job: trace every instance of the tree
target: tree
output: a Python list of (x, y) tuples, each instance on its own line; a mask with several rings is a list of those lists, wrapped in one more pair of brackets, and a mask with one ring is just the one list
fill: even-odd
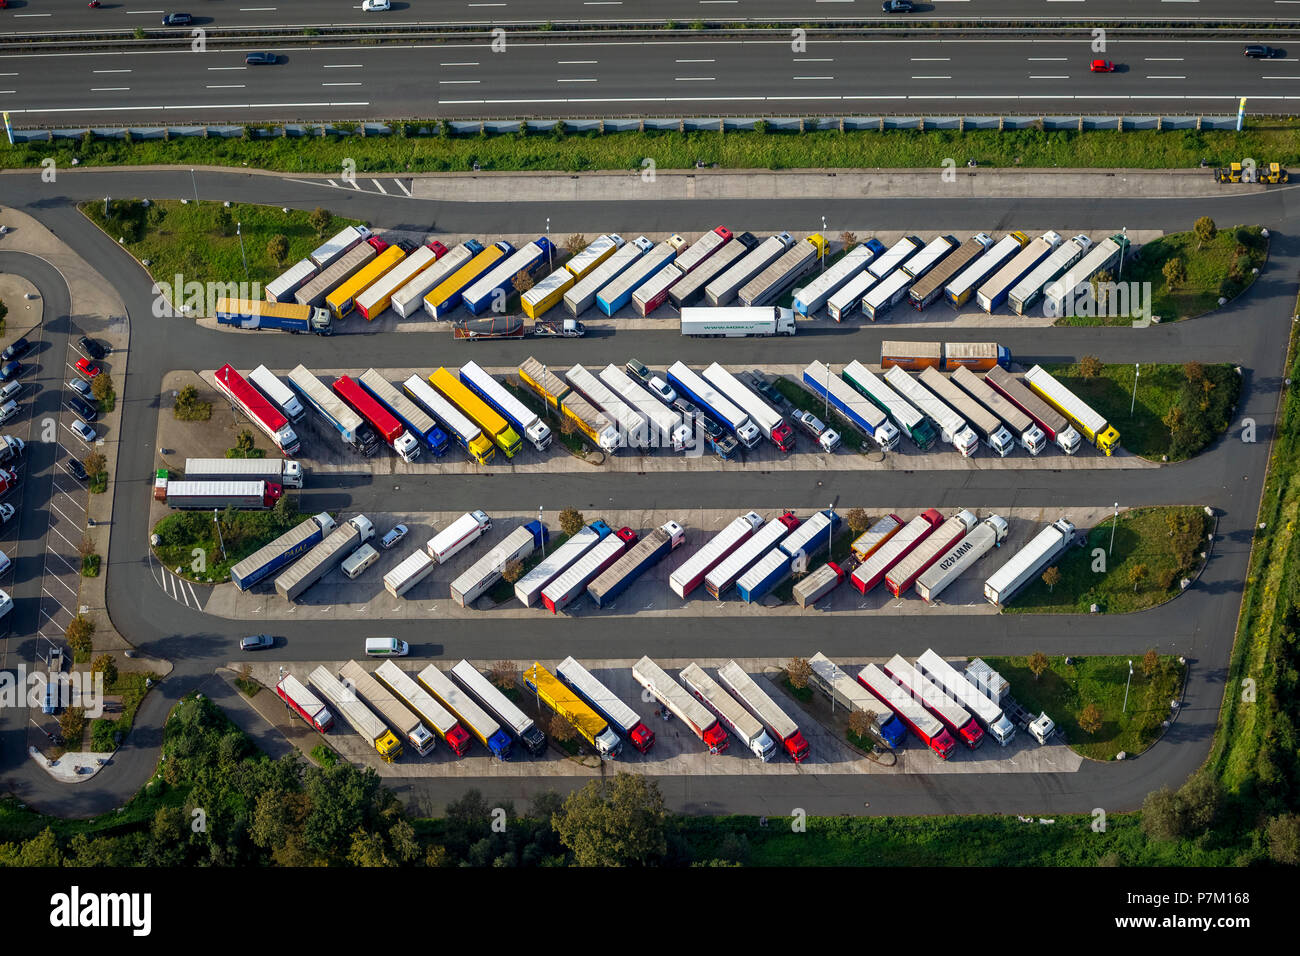
[(394, 823), (389, 830), (389, 841), (397, 858), (404, 863), (412, 863), (418, 856), (421, 848), (413, 827), (410, 822), (403, 818)]
[(109, 687), (117, 681), (118, 671), (114, 656), (109, 654), (101, 654), (94, 659), (91, 664), (91, 673), (102, 673), (104, 684)]
[(287, 237), (282, 234), (277, 234), (268, 241), (266, 249), (268, 255), (273, 261), (279, 265), (283, 265), (288, 256), (289, 250), (289, 243)]
[(1134, 594), (1136, 593), (1140, 584), (1148, 578), (1149, 574), (1149, 569), (1145, 563), (1138, 563), (1133, 565), (1129, 568), (1128, 575), (1130, 581), (1133, 585)]
[(1182, 835), (1182, 823), (1177, 797), (1167, 786), (1149, 793), (1143, 802), (1141, 810), (1141, 824), (1143, 832), (1150, 838), (1158, 840), (1173, 840)]
[(3, 299), (0, 299), (0, 323), (3, 323), (8, 314), (8, 308)]
[(1162, 418), (1162, 422), (1170, 431), (1172, 439), (1177, 440), (1180, 434), (1186, 426), (1186, 416), (1182, 406), (1179, 404), (1173, 404)]
[(571, 417), (566, 415), (561, 418), (560, 427), (561, 433), (567, 436), (575, 434), (578, 430), (576, 423)]
[(1223, 796), (1221, 785), (1216, 778), (1204, 770), (1199, 770), (1186, 781), (1177, 793), (1178, 802), (1184, 831), (1188, 833), (1201, 833), (1210, 829), (1218, 815)]
[(92, 481), (107, 473), (107, 461), (106, 457), (102, 452), (96, 451), (91, 451), (83, 458), (82, 463), (89, 477)]
[(1102, 727), (1102, 715), (1095, 703), (1089, 702), (1078, 715), (1078, 723), (1081, 730), (1090, 735), (1095, 734)]
[(860, 534), (868, 528), (870, 523), (870, 518), (863, 508), (851, 508), (846, 515), (846, 519), (849, 529), (856, 535)]
[(84, 708), (69, 706), (64, 710), (59, 719), (60, 732), (67, 743), (76, 749), (80, 749), (80, 744), (86, 722)]
[(220, 236), (227, 237), (231, 236), (235, 234), (235, 222), (229, 210), (222, 206), (218, 206), (214, 215), (215, 230)]
[(240, 431), (237, 437), (235, 447), (246, 456), (255, 450), (256, 437), (249, 429), (245, 429)]
[(91, 389), (93, 397), (102, 402), (107, 402), (114, 392), (110, 377), (106, 374), (99, 374), (91, 381)]
[(319, 237), (324, 237), (333, 224), (333, 217), (331, 213), (322, 207), (316, 207), (308, 217), (309, 224)]
[(1144, 675), (1149, 678), (1154, 675), (1159, 666), (1159, 659), (1155, 649), (1150, 649), (1144, 655), (1142, 659), (1141, 668)]
[(1104, 371), (1104, 366), (1100, 359), (1095, 356), (1089, 355), (1084, 355), (1080, 361), (1079, 365), (1081, 374), (1084, 378), (1091, 379), (1097, 378)]
[(16, 862), (17, 867), (57, 867), (62, 865), (63, 859), (56, 836), (50, 827), (46, 827), (43, 831), (23, 843)]
[(561, 843), (573, 853), (575, 862), (578, 866), (609, 866), (650, 865), (656, 863), (667, 851), (664, 800), (656, 782), (640, 775), (620, 771), (612, 781), (593, 781), (567, 797), (561, 810), (553, 816), (552, 821)]
[(1206, 380), (1205, 369), (1202, 363), (1194, 361), (1189, 361), (1183, 364), (1183, 371), (1186, 381), (1194, 388), (1201, 388)]
[(522, 270), (512, 277), (511, 283), (516, 292), (522, 295), (532, 289), (534, 284), (533, 278), (531, 274), (528, 270)]
[(1048, 667), (1050, 662), (1047, 656), (1041, 652), (1035, 652), (1028, 658), (1028, 666), (1037, 681)]
[(1266, 827), (1266, 831), (1269, 855), (1275, 862), (1292, 865), (1300, 864), (1300, 815), (1288, 814), (1271, 818)]
[(523, 563), (517, 559), (513, 559), (506, 564), (502, 570), (502, 578), (507, 582), (513, 584), (519, 579), (523, 572)]
[(78, 656), (84, 656), (89, 654), (93, 645), (92, 640), (95, 627), (94, 622), (84, 615), (78, 614), (69, 623), (65, 631), (65, 636), (74, 654)]
[(348, 861), (351, 865), (359, 867), (384, 867), (392, 865), (385, 852), (383, 840), (379, 834), (368, 832), (359, 828), (351, 834), (351, 843), (348, 854)]
[(1186, 268), (1181, 258), (1173, 257), (1165, 262), (1162, 268), (1162, 273), (1168, 288), (1172, 291), (1186, 280)]
[(860, 739), (869, 739), (876, 715), (868, 710), (854, 710), (849, 714), (848, 723), (848, 730)]
[(840, 240), (845, 251), (849, 251), (858, 244), (858, 238), (856, 234), (850, 231), (845, 231), (840, 234)]
[(561, 510), (559, 517), (559, 525), (562, 532), (567, 536), (571, 536), (579, 532), (586, 524), (584, 515), (575, 509), (571, 507)]
[(575, 256), (589, 245), (585, 235), (576, 233), (568, 235), (562, 245), (563, 249), (571, 256)]
[(807, 688), (813, 670), (807, 659), (800, 657), (792, 657), (785, 666), (786, 678), (792, 687), (799, 689)]
[(519, 667), (514, 661), (498, 660), (491, 665), (487, 672), (487, 676), (491, 683), (504, 691), (515, 687), (518, 679)]
[(578, 730), (562, 714), (554, 713), (548, 725), (548, 731), (552, 739), (558, 742), (570, 741), (576, 738)]
[(1060, 583), (1061, 577), (1061, 573), (1057, 566), (1051, 566), (1043, 572), (1041, 576), (1042, 582), (1049, 587), (1049, 594), (1053, 591), (1056, 584)]
[(1217, 227), (1213, 219), (1207, 216), (1203, 216), (1196, 219), (1193, 226), (1193, 231), (1198, 241), (1198, 250), (1207, 242), (1213, 241), (1217, 234)]

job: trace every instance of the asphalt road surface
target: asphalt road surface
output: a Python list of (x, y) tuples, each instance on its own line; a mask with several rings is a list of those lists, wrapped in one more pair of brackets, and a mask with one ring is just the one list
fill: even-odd
[[(1205, 319), (1144, 329), (978, 329), (944, 338), (995, 338), (1026, 361), (1094, 354), (1106, 361), (1235, 361), (1246, 371), (1239, 417), (1255, 419), (1259, 442), (1245, 445), (1232, 434), (1194, 460), (1157, 471), (1084, 471), (745, 474), (722, 481), (688, 474), (529, 476), (527, 498), (548, 507), (664, 507), (686, 499), (699, 507), (849, 506), (883, 500), (916, 506), (1188, 503), (1212, 505), (1221, 516), (1214, 557), (1193, 590), (1158, 609), (1129, 616), (984, 616), (962, 619), (891, 618), (889, 629), (863, 629), (861, 621), (823, 616), (793, 632), (788, 621), (681, 620), (668, 630), (658, 621), (628, 616), (611, 635), (607, 621), (539, 617), (537, 621), (437, 622), (386, 625), (385, 632), (411, 641), (420, 657), (749, 656), (780, 658), (822, 650), (832, 657), (914, 655), (930, 645), (941, 653), (1137, 653), (1150, 646), (1189, 657), (1192, 669), (1185, 706), (1165, 741), (1137, 761), (1107, 765), (1087, 763), (1077, 774), (901, 776), (870, 780), (806, 775), (741, 787), (725, 775), (660, 779), (672, 806), (685, 810), (777, 813), (800, 805), (812, 813), (870, 813), (1055, 812), (1134, 808), (1152, 788), (1179, 784), (1204, 760), (1217, 718), (1274, 421), (1300, 263), (1294, 188), (1219, 200), (836, 200), (836, 216), (888, 230), (917, 226), (958, 230), (1156, 228), (1175, 230), (1208, 212), (1220, 222), (1265, 222), (1274, 233), (1269, 267), (1243, 301)], [(41, 220), (97, 268), (121, 293), (133, 323), (107, 585), (114, 623), (146, 652), (176, 661), (176, 670), (139, 713), (138, 726), (113, 768), (70, 794), (24, 762), (20, 727), (0, 726), (0, 766), (6, 786), (34, 805), (82, 815), (118, 805), (146, 779), (165, 709), (235, 654), (235, 641), (247, 628), (188, 609), (160, 591), (150, 574), (146, 542), (159, 380), (166, 370), (229, 361), (238, 366), (338, 365), (341, 345), (362, 349), (351, 365), (404, 365), (413, 350), (432, 361), (454, 361), (470, 352), (444, 335), (391, 334), (357, 339), (222, 334), (152, 315), (148, 278), (136, 263), (82, 220), (71, 201), (105, 195), (192, 196), (189, 172), (61, 173), (56, 186), (33, 174), (5, 178), (8, 201)], [(841, 328), (784, 340), (688, 341), (664, 332), (627, 332), (575, 342), (479, 343), (472, 357), (491, 366), (515, 363), (531, 352), (554, 362), (641, 359), (657, 366), (679, 358), (696, 365), (720, 357), (740, 363), (877, 355), (881, 337), (931, 339), (934, 333), (878, 327)], [(310, 208), (325, 200), (334, 211), (386, 227), (492, 234), (520, 231), (520, 205), (468, 205), (336, 192), (323, 201), (318, 186), (261, 176), (206, 173), (200, 181), (203, 196)], [(569, 204), (553, 210), (526, 208), (529, 215), (552, 212), (554, 232), (702, 231), (724, 221), (733, 229), (796, 230), (820, 224), (816, 202), (697, 202)], [(361, 635), (352, 623), (276, 623), (286, 660), (353, 657)], [(432, 492), (432, 482), (403, 478), (401, 493), (388, 494), (363, 479), (309, 491), (306, 506), (409, 508)], [(475, 785), (491, 797), (525, 797), (533, 788), (570, 787), (577, 779), (456, 779), (403, 784), (403, 793), (435, 807)], [(437, 483), (437, 494), (447, 507), (517, 507), (520, 488), (499, 478)], [(9, 659), (31, 659), (32, 640), (22, 633), (9, 640)], [(34, 276), (51, 303), (50, 277)]]
[[(904, 114), (1006, 114), (1233, 113), (1244, 95), (1251, 113), (1290, 114), (1300, 111), (1300, 42), (1277, 44), (1282, 55), (1266, 60), (1246, 58), (1241, 40), (1113, 40), (1098, 54), (1085, 39), (911, 39), (818, 40), (796, 51), (785, 41), (646, 40), (518, 43), (497, 54), (483, 41), (437, 45), (281, 49), (277, 65), (247, 66), (243, 47), (205, 51), (51, 52), (0, 56), (0, 91), (17, 126), (103, 122), (122, 123), (329, 119), (368, 115), (465, 117), (701, 115)], [(1099, 56), (1118, 64), (1115, 73), (1090, 73), (1089, 64)]]

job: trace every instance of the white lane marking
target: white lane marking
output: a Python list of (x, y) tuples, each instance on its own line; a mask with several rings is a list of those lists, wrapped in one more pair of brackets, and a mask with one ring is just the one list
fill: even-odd
[(1300, 79), (1300, 76), (1269, 76), (1265, 75), (1260, 78), (1267, 80), (1293, 80)]
[(95, 74), (110, 74), (131, 73), (132, 69), (117, 69), (115, 70), (97, 70), (91, 71)]
[(353, 82), (323, 82), (320, 84), (324, 87), (351, 86), (359, 86), (363, 84), (359, 81)]
[(830, 80), (834, 80), (834, 76), (795, 76), (791, 78), (797, 81), (802, 80), (823, 81)]
[(1046, 80), (1069, 79), (1069, 75), (1031, 75), (1028, 77), (1032, 80)]
[(402, 181), (395, 179), (393, 182), (407, 197), (411, 197), (413, 195), (410, 190), (406, 187)]
[(382, 194), (388, 195), (387, 191), (384, 188), (380, 181), (372, 178), (371, 182), (373, 182)]
[[(28, 114), (100, 112), (153, 112), (207, 109), (262, 109), (296, 107), (369, 107), (371, 101), (324, 101), (322, 102), (285, 102), (198, 104), (169, 104), (134, 106), (94, 107), (67, 107), (49, 108), (39, 107), (9, 110), (11, 115), (19, 115)], [(1221, 97), (1228, 100), (1232, 97)]]
[(834, 62), (834, 58), (817, 58), (795, 57), (792, 62)]
[(19, 14), (15, 13), (15, 18), (34, 17), (49, 17), (53, 15), (50, 13), (33, 13)]
[(914, 57), (910, 58), (910, 62), (945, 62), (950, 61), (951, 58), (947, 57)]
[(47, 545), (47, 555), (52, 555), (56, 557), (66, 565), (69, 569), (71, 571), (79, 574), (79, 569), (73, 565), (65, 558)]
[[(1143, 59), (1146, 62), (1182, 62), (1184, 58), (1180, 57), (1158, 58), (1148, 57)], [(1296, 0), (1294, 1), (1300, 3), (1300, 0)]]
[(595, 60), (580, 60), (578, 61), (556, 61), (558, 65), (593, 65), (598, 64), (599, 61)]
[(443, 67), (479, 66), (480, 64), (476, 61), (468, 61), (464, 62), (450, 62), (440, 63), (439, 65)]
[(331, 187), (338, 188), (338, 185), (334, 180), (330, 179), (331, 180), (327, 180), (327, 181)]
[(206, 89), (232, 89), (245, 88), (245, 84), (232, 84), (228, 85), (206, 85)]
[(439, 84), (446, 85), (453, 85), (476, 84), (481, 82), (478, 80), (438, 80)]
[(239, 8), (239, 12), (260, 12), (275, 11), (277, 7), (257, 7), (253, 8)]
[(950, 75), (921, 75), (919, 76), (912, 76), (911, 79), (918, 80), (932, 79), (941, 80), (953, 79)]
[[(716, 62), (716, 59), (676, 59), (675, 63), (711, 63)], [(1300, 2), (1300, 0), (1296, 0), (1296, 2)]]
[(248, 68), (245, 66), (211, 66), (206, 68), (208, 71), (242, 71)]
[[(70, 614), (71, 612), (59, 602), (57, 598), (42, 586), (42, 591), (53, 600), (61, 609)], [(46, 616), (50, 616), (51, 620), (53, 620), (53, 615), (48, 615), (48, 611)]]
[[(6, 77), (13, 76), (17, 76), (20, 74), (16, 72), (11, 73), (5, 72), (7, 73), (0, 73), (0, 76), (4, 76)], [(1298, 3), (1300, 0), (1297, 0)]]
[(17, 90), (0, 90), (0, 94), (15, 94)]
[(599, 81), (594, 78), (560, 78), (555, 81), (558, 83), (595, 83)]
[(194, 590), (192, 582), (185, 581), (185, 584), (191, 595), (194, 599), (195, 607), (200, 609), (200, 603)]
[(115, 87), (113, 88), (91, 88), (90, 92), (107, 91), (128, 91), (131, 89), (128, 87)]
[(323, 69), (344, 68), (362, 68), (364, 64), (324, 64)]
[(47, 529), (54, 533), (75, 549), (75, 548), (79, 547), (71, 541), (65, 536), (60, 533), (57, 529), (50, 525)]
[(708, 82), (715, 81), (717, 77), (676, 77), (674, 81), (681, 82)]
[(1030, 62), (1064, 62), (1069, 58), (1063, 57), (1029, 57), (1026, 59)]
[(126, 11), (126, 15), (147, 15), (162, 14), (164, 11), (160, 9), (158, 10)]
[(1180, 75), (1148, 75), (1144, 78), (1158, 80), (1181, 80), (1186, 79), (1186, 76)]

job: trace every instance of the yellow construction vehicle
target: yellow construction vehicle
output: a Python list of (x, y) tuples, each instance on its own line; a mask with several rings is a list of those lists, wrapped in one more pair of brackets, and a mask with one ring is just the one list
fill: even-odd
[(1280, 167), (1279, 163), (1274, 162), (1268, 164), (1259, 170), (1259, 182), (1274, 184), (1281, 183), (1285, 183), (1289, 181), (1289, 174), (1287, 170)]
[(1289, 173), (1277, 163), (1256, 164), (1235, 162), (1228, 167), (1215, 168), (1214, 173), (1216, 181), (1222, 183), (1284, 183), (1289, 181)]

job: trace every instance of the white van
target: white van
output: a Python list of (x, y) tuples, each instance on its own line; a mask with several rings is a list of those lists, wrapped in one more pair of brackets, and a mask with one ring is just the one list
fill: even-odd
[(368, 638), (365, 642), (365, 651), (368, 656), (385, 657), (396, 657), (407, 656), (409, 649), (407, 642), (392, 638)]
[(10, 612), (14, 608), (14, 603), (10, 596), (7, 592), (0, 590), (0, 618), (2, 618)]
[(379, 557), (379, 552), (369, 544), (364, 544), (350, 555), (342, 564), (342, 571), (350, 579), (354, 579), (377, 561)]
[(19, 407), (16, 401), (11, 400), (0, 405), (0, 424), (7, 422), (17, 416), (19, 412)]
[(23, 383), (17, 379), (4, 384), (0, 389), (0, 402), (7, 402), (23, 391)]

